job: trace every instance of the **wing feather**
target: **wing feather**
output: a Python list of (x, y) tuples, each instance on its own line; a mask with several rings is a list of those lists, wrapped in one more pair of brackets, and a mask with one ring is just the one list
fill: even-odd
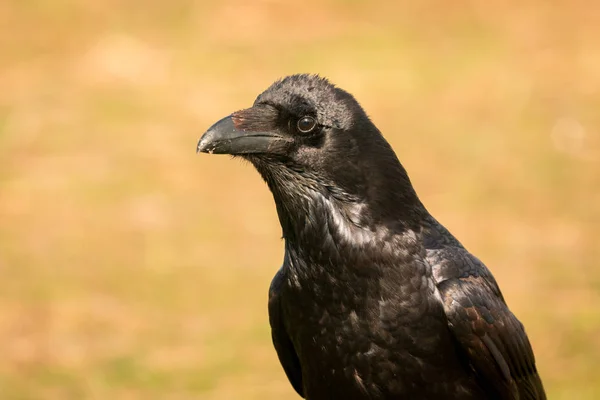
[(443, 254), (444, 262), (435, 264), (436, 257), (431, 258), (450, 328), (456, 339), (467, 355), (472, 368), (483, 386), (496, 399), (542, 400), (547, 399), (538, 373), (532, 348), (523, 326), (508, 308), (492, 275), (480, 261), (460, 247), (454, 251), (461, 254), (448, 257), (449, 253)]
[(272, 282), (269, 291), (269, 301), (268, 305), (269, 311), (269, 318), (271, 327), (273, 343), (277, 353), (280, 362), (290, 382), (297, 393), (304, 398), (303, 382), (301, 368), (299, 360), (292, 343), (286, 331), (280, 304), (279, 292), (284, 278), (283, 271), (279, 270)]

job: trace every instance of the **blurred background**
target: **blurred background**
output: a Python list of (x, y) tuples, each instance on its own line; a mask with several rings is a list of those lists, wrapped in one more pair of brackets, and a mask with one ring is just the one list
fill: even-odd
[(600, 399), (600, 269), (600, 7), (590, 2), (422, 1), (418, 2), (336, 1), (184, 1), (2, 0), (0, 12), (0, 399), (296, 399), (271, 346), (267, 314), (267, 288), (282, 259), (283, 245), (271, 195), (252, 166), (225, 156), (195, 155), (196, 141), (209, 125), (232, 111), (250, 106), (257, 95), (279, 77), (298, 72), (318, 72), (355, 95), (396, 150), (428, 209), (493, 270), (512, 309), (526, 326), (551, 399)]

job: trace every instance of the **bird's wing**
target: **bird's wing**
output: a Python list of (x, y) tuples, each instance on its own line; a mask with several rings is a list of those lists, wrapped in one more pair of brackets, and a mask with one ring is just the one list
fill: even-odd
[(304, 398), (302, 374), (299, 360), (292, 343), (286, 331), (283, 318), (283, 313), (281, 312), (280, 295), (280, 289), (284, 278), (283, 271), (279, 270), (272, 282), (269, 291), (269, 317), (271, 328), (273, 343), (279, 359), (288, 378), (293, 387), (300, 396)]
[(547, 399), (536, 367), (533, 351), (523, 326), (508, 308), (492, 275), (479, 260), (463, 249), (455, 249), (453, 256), (437, 258), (438, 263), (433, 265), (444, 307), (448, 320), (450, 329), (463, 350), (483, 387), (501, 399)]

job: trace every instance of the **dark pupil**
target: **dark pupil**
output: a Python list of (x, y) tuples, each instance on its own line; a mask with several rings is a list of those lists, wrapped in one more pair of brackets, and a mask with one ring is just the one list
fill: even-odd
[(299, 130), (305, 132), (312, 130), (315, 124), (314, 120), (312, 118), (308, 117), (304, 117), (299, 121), (298, 126)]

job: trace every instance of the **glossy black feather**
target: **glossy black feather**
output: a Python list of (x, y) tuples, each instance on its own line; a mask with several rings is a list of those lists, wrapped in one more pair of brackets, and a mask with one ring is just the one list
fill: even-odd
[(280, 361), (289, 380), (293, 387), (300, 396), (304, 397), (301, 367), (299, 360), (292, 343), (287, 333), (281, 313), (281, 306), (279, 293), (284, 282), (284, 276), (281, 269), (273, 279), (269, 291), (269, 299), (268, 303), (269, 319), (271, 327), (273, 343)]
[(498, 286), (491, 273), (484, 264), (471, 254), (443, 227), (431, 217), (424, 222), (425, 245), (427, 249), (427, 258), (433, 269), (435, 278), (444, 303), (444, 307), (452, 333), (468, 355), (470, 363), (488, 393), (497, 398), (516, 399), (545, 399), (545, 393), (535, 365), (533, 352), (523, 326), (508, 308)]

